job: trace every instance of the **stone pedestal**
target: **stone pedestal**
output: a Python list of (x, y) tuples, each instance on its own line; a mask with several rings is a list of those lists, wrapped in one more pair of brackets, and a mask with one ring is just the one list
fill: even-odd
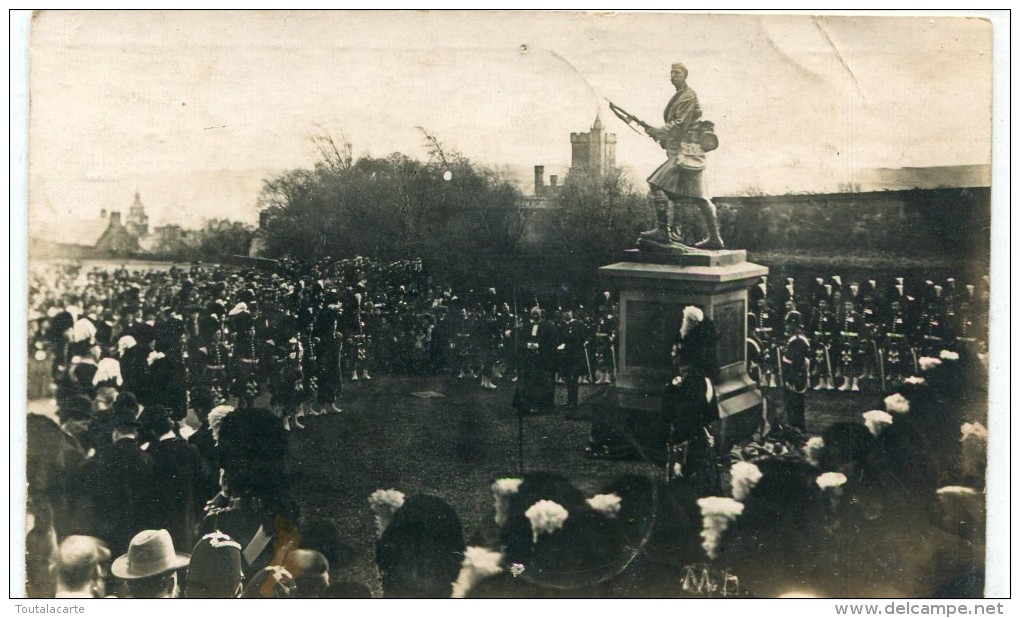
[(673, 375), (671, 348), (682, 319), (683, 307), (697, 305), (715, 324), (721, 376), (717, 389), (721, 421), (717, 431), (717, 447), (726, 448), (734, 441), (749, 436), (758, 425), (762, 410), (762, 397), (755, 384), (746, 374), (746, 317), (748, 310), (748, 290), (761, 276), (769, 274), (767, 267), (747, 262), (745, 251), (719, 251), (694, 254), (667, 255), (634, 250), (627, 252), (626, 261), (601, 267), (601, 280), (619, 290), (619, 329), (617, 335), (617, 379), (606, 396), (594, 404), (592, 410), (593, 442), (597, 443), (596, 434), (622, 432), (642, 450), (655, 451), (656, 445), (647, 442), (656, 438), (663, 389)]

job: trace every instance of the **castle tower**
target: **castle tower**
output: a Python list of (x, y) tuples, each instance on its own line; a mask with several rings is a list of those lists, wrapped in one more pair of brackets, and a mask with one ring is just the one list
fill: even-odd
[(587, 171), (598, 174), (602, 173), (615, 165), (615, 151), (617, 139), (616, 135), (605, 132), (599, 114), (597, 114), (589, 133), (571, 133), (572, 159), (572, 170), (581, 171)]
[(540, 165), (534, 165), (534, 195), (537, 197), (541, 197), (545, 195), (546, 191), (544, 176), (544, 166)]
[(134, 201), (130, 208), (125, 222), (125, 226), (131, 235), (137, 237), (148, 235), (148, 217), (145, 212), (144, 206), (141, 202), (139, 193), (136, 191)]

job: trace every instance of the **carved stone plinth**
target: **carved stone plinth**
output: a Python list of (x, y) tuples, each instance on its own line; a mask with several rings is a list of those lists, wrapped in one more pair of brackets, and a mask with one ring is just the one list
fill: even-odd
[(597, 434), (622, 432), (642, 450), (652, 454), (659, 448), (655, 443), (663, 389), (673, 375), (671, 348), (686, 305), (697, 305), (715, 322), (721, 378), (717, 385), (721, 422), (716, 429), (717, 444), (721, 449), (750, 434), (757, 427), (762, 411), (762, 397), (755, 384), (746, 374), (746, 317), (748, 309), (748, 289), (762, 276), (768, 274), (768, 268), (746, 261), (746, 251), (740, 250), (691, 253), (667, 256), (639, 251), (627, 251), (627, 261), (600, 267), (600, 275), (603, 281), (619, 290), (619, 330), (617, 334), (618, 378), (607, 395), (592, 405), (593, 446), (598, 446)]

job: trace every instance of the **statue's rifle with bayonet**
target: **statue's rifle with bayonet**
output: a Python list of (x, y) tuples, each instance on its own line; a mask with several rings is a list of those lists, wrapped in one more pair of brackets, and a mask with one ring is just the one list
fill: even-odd
[(653, 130), (652, 126), (630, 113), (606, 99), (611, 111), (637, 133), (648, 137), (652, 137), (650, 130)]

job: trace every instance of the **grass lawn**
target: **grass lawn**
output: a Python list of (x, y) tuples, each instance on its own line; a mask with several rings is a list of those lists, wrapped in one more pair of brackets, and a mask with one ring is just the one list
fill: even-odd
[[(428, 493), (447, 500), (459, 514), (467, 540), (492, 517), (492, 500), (488, 487), (495, 478), (518, 475), (517, 417), (510, 406), (513, 384), (502, 380), (497, 391), (482, 390), (476, 381), (442, 376), (412, 377), (381, 376), (371, 381), (344, 384), (342, 414), (305, 418), (306, 429), (293, 432), (291, 442), (295, 492), (306, 516), (330, 518), (337, 524), (344, 542), (354, 549), (353, 559), (339, 568), (336, 576), (365, 583), (378, 595), (382, 594), (374, 561), (375, 525), (366, 501), (375, 489), (395, 488), (407, 494)], [(524, 418), (524, 470), (552, 470), (566, 475), (588, 494), (595, 494), (601, 484), (621, 473), (661, 474), (658, 466), (639, 461), (598, 461), (584, 456), (589, 430), (588, 421), (566, 420), (562, 412)], [(817, 433), (833, 422), (857, 418), (870, 407), (876, 394), (825, 393), (808, 394), (808, 431)], [(582, 413), (585, 400), (603, 386), (581, 386)], [(422, 400), (410, 393), (433, 390), (446, 396)], [(778, 391), (769, 397), (780, 407), (783, 395)], [(566, 397), (560, 386), (560, 402)]]

